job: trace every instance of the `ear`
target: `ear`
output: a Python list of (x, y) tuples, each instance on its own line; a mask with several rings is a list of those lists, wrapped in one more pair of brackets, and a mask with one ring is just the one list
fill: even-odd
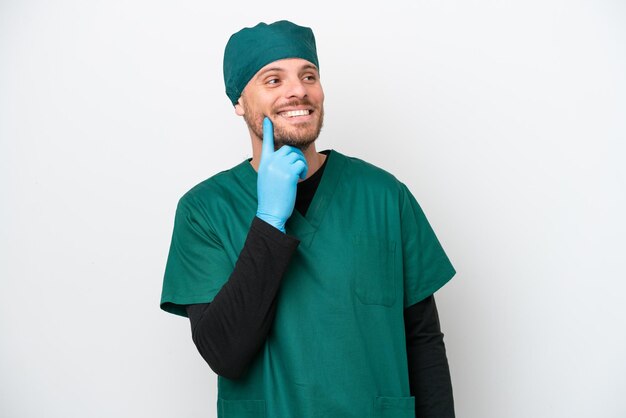
[(240, 97), (237, 104), (235, 104), (235, 113), (239, 116), (243, 116), (245, 113), (244, 108), (242, 102), (242, 98)]

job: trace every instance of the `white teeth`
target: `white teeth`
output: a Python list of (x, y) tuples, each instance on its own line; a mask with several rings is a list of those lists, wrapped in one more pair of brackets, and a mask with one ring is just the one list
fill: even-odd
[(310, 114), (310, 111), (308, 110), (296, 110), (292, 111), (288, 111), (281, 114), (286, 117), (305, 116)]

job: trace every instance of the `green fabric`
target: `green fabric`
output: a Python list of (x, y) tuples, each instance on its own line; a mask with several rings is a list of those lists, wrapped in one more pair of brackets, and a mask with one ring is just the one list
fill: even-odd
[(300, 26), (288, 21), (279, 21), (271, 24), (261, 23), (251, 28), (244, 28), (231, 36), (226, 46), (224, 56), (223, 69), (226, 92), (232, 103), (236, 104), (245, 86), (260, 69), (270, 63), (281, 59), (292, 58), (301, 58), (307, 60), (319, 68), (316, 46), (314, 35), (310, 28)]
[[(218, 377), (218, 416), (222, 418), (263, 417), (354, 417), (401, 418), (414, 416), (414, 399), (410, 397), (403, 314), (405, 308), (429, 296), (451, 279), (455, 272), (421, 209), (405, 185), (386, 172), (360, 160), (331, 151), (321, 181), (305, 217), (295, 210), (286, 225), (286, 232), (301, 239), (284, 278), (278, 298), (275, 321), (264, 345), (244, 376), (236, 381)], [(256, 173), (248, 161), (244, 162), (201, 183), (181, 198), (177, 212), (172, 243), (165, 274), (161, 306), (166, 311), (184, 315), (183, 304), (210, 302), (227, 279), (234, 266), (256, 211)]]

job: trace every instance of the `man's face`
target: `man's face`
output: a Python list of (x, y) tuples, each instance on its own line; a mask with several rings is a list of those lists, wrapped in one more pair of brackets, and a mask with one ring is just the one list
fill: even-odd
[(259, 70), (246, 86), (235, 108), (238, 115), (243, 116), (252, 134), (259, 139), (263, 138), (262, 124), (264, 116), (269, 117), (274, 126), (274, 140), (277, 148), (285, 144), (305, 150), (319, 135), (323, 122), (323, 107), (324, 95), (317, 68), (307, 60), (296, 58), (276, 61), (269, 64)]

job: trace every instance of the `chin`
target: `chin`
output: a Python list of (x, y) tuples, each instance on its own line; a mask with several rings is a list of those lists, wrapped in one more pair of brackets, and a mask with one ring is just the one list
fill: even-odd
[(314, 143), (319, 135), (319, 129), (313, 129), (306, 132), (291, 132), (287, 133), (280, 130), (275, 130), (275, 144), (294, 146), (303, 150), (307, 148)]
[(316, 138), (311, 140), (307, 139), (279, 138), (281, 139), (275, 139), (275, 143), (279, 149), (282, 145), (286, 145), (297, 148), (304, 152), (315, 142)]
[(298, 148), (310, 146), (318, 137), (322, 128), (322, 123), (319, 121), (312, 121), (310, 124), (302, 124), (306, 126), (281, 126), (279, 125), (274, 127), (275, 142), (298, 147)]

